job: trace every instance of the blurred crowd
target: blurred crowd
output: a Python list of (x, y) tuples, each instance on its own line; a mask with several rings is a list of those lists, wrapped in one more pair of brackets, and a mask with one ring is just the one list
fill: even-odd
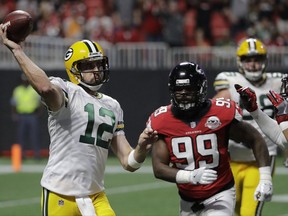
[(113, 43), (124, 42), (165, 42), (171, 46), (201, 46), (205, 47), (214, 46), (236, 45), (242, 38), (249, 36), (254, 36), (260, 39), (267, 45), (283, 46), (288, 45), (288, 0), (176, 0), (81, 0), (0, 0), (0, 19), (13, 10), (20, 9), (27, 11), (34, 17), (34, 29), (33, 34), (55, 37), (72, 38), (76, 40), (84, 38), (88, 38), (96, 41), (103, 40)]

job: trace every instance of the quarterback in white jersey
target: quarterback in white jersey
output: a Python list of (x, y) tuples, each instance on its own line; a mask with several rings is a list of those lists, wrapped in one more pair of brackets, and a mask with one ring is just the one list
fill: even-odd
[(35, 64), (24, 52), (21, 46), (6, 37), (7, 28), (2, 29), (3, 24), (0, 24), (0, 34), (1, 42), (9, 48), (33, 87), (42, 98), (43, 103), (47, 106), (49, 116), (48, 127), (51, 141), (50, 146), (48, 163), (44, 171), (41, 181), (43, 189), (41, 207), (43, 216), (57, 216), (61, 215), (78, 216), (94, 216), (98, 215), (115, 216), (114, 212), (110, 205), (104, 190), (104, 173), (109, 147), (115, 153), (124, 169), (132, 172), (139, 169), (153, 143), (157, 138), (157, 132), (147, 128), (140, 134), (137, 146), (133, 150), (126, 138), (124, 132), (123, 112), (118, 102), (114, 99), (98, 92), (101, 86), (109, 80), (109, 69), (108, 58), (104, 54), (102, 47), (98, 43), (88, 40), (78, 41), (71, 45), (65, 55), (65, 65), (70, 81), (65, 81), (60, 78), (53, 77), (49, 79), (44, 71)]
[[(280, 91), (282, 73), (267, 73), (265, 72), (267, 64), (267, 51), (264, 45), (260, 40), (253, 38), (249, 38), (242, 41), (237, 49), (237, 64), (240, 72), (221, 72), (215, 77), (214, 87), (217, 93), (214, 97), (215, 98), (223, 97), (227, 99), (231, 99), (239, 103), (240, 107), (244, 108), (241, 103), (240, 96), (235, 89), (233, 85), (237, 84), (241, 86), (250, 87), (256, 92), (258, 105), (261, 110), (271, 117), (273, 117), (273, 106), (265, 94), (271, 89), (278, 92)], [(232, 169), (236, 187), (236, 206), (235, 211), (236, 215), (261, 215), (261, 211), (264, 203), (255, 201), (253, 198), (253, 190), (255, 190), (259, 176), (252, 150), (242, 145), (238, 145), (233, 141), (229, 139), (229, 149), (231, 160), (230, 165)], [(247, 110), (243, 109), (243, 119), (252, 124), (264, 137), (269, 151), (271, 172), (273, 174), (275, 163), (275, 157), (277, 153), (277, 145), (264, 135), (258, 125)]]
[(112, 138), (120, 134), (124, 136), (123, 125), (123, 112), (118, 102), (109, 96), (99, 93), (94, 96), (90, 95), (81, 87), (70, 82), (65, 81), (59, 78), (50, 78), (51, 82), (59, 87), (63, 90), (65, 97), (65, 104), (56, 112), (49, 112), (48, 125), (51, 142), (49, 151), (54, 152), (50, 156), (41, 181), (41, 185), (49, 190), (68, 196), (85, 196), (99, 192), (104, 191), (104, 177), (105, 163), (108, 155), (108, 151)]

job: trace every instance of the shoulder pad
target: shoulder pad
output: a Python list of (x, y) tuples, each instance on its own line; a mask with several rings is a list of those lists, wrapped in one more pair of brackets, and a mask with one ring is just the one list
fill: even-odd
[(280, 72), (266, 72), (267, 77), (270, 78), (282, 78), (284, 74)]

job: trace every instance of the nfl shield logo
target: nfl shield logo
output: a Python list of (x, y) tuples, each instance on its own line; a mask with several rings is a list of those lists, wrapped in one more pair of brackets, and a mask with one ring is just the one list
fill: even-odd
[(195, 128), (196, 126), (196, 122), (190, 122), (190, 126), (191, 128)]
[(58, 200), (58, 206), (64, 206), (64, 200)]

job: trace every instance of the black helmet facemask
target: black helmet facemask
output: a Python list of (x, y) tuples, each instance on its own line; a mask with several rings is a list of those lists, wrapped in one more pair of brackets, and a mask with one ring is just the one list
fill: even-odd
[(182, 62), (172, 69), (169, 75), (169, 80), (168, 84), (172, 102), (173, 109), (178, 111), (182, 113), (193, 112), (198, 112), (201, 108), (206, 100), (207, 92), (207, 79), (205, 74), (203, 70), (197, 64), (190, 62)]

